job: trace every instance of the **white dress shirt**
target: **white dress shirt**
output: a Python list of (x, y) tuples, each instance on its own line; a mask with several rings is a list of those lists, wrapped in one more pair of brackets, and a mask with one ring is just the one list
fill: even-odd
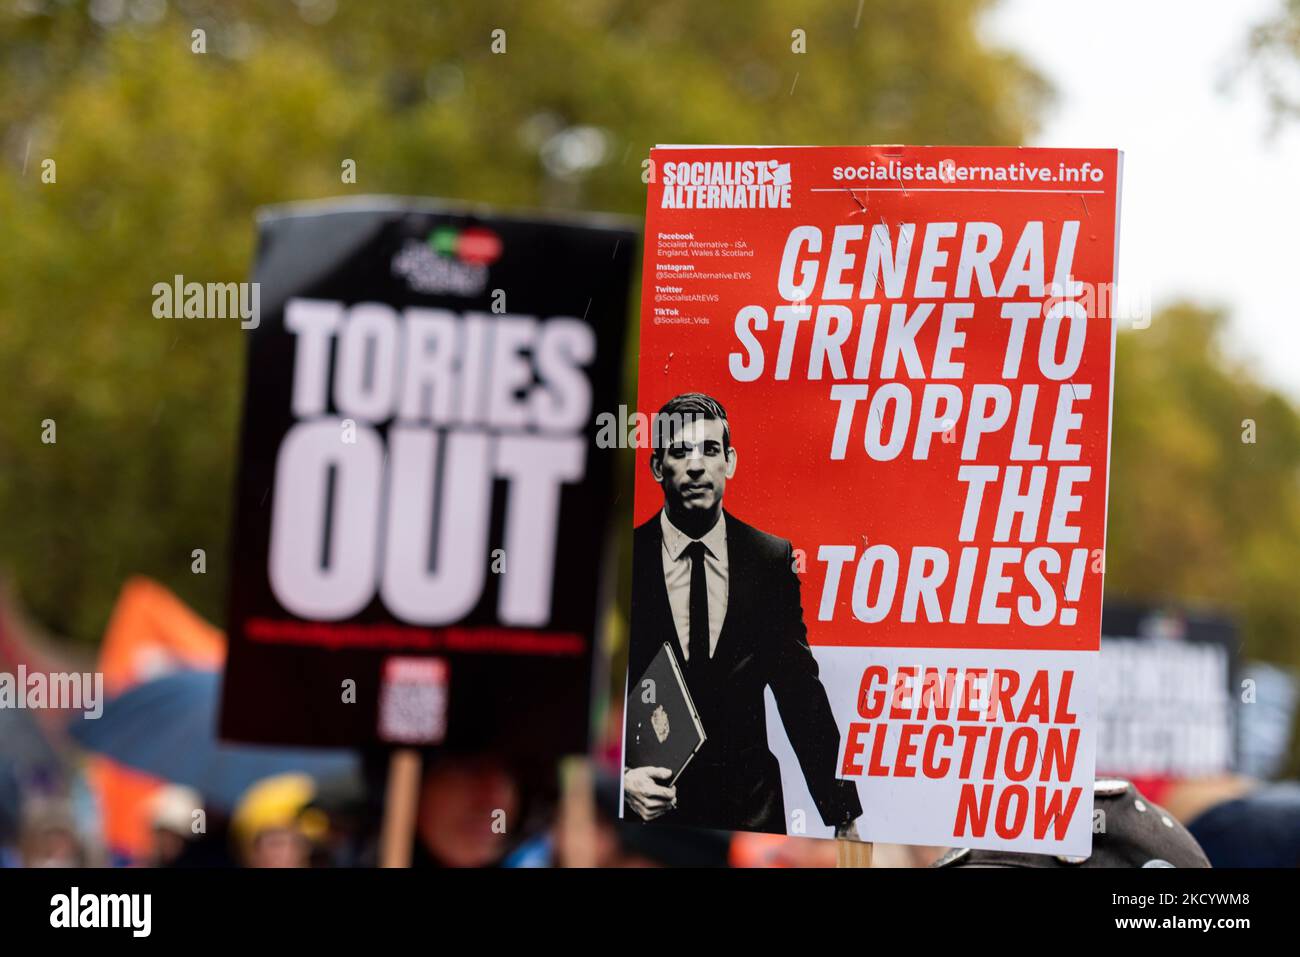
[[(684, 553), (693, 540), (671, 523), (664, 509), (660, 513), (662, 536), (662, 558), (665, 581), (676, 630), (684, 660), (689, 660), (691, 558)], [(701, 539), (706, 549), (704, 558), (709, 619), (709, 657), (714, 656), (727, 609), (729, 582), (729, 573), (725, 519), (720, 512), (717, 522)]]

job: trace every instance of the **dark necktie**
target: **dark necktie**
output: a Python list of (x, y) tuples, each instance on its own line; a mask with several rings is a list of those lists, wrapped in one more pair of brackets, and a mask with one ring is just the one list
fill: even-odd
[(691, 560), (689, 615), (688, 670), (697, 673), (701, 672), (709, 660), (709, 626), (705, 560), (706, 546), (700, 541), (694, 541), (684, 550)]

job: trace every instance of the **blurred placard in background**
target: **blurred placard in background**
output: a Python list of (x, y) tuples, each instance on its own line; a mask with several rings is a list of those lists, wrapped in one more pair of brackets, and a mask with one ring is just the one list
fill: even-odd
[(1235, 768), (1237, 753), (1232, 691), (1237, 659), (1238, 637), (1235, 621), (1225, 616), (1162, 607), (1109, 601), (1104, 608), (1099, 690), (1099, 726), (1097, 760), (1098, 772), (1145, 779), (1202, 777), (1225, 773)]
[(596, 445), (595, 416), (617, 403), (634, 234), (619, 222), (589, 216), (542, 220), (429, 202), (368, 199), (294, 207), (263, 214), (257, 270), (262, 314), (250, 337), (241, 465), (237, 486), (229, 624), (230, 650), (222, 708), (222, 734), (240, 741), (361, 746), (376, 741), (499, 749), (537, 763), (587, 748), (602, 559), (609, 547), (615, 451)]

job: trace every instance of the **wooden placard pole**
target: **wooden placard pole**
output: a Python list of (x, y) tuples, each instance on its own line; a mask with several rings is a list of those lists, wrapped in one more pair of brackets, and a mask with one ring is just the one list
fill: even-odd
[(561, 765), (561, 795), (558, 834), (558, 856), (563, 867), (584, 868), (596, 867), (597, 862), (596, 852), (597, 834), (594, 774), (590, 760), (586, 757), (574, 756), (564, 760)]
[(390, 757), (381, 834), (380, 866), (387, 868), (406, 868), (410, 866), (419, 800), (422, 761), (418, 751), (409, 747), (393, 750)]
[(837, 852), (837, 868), (871, 868), (873, 843), (850, 840), (841, 838), (836, 840)]

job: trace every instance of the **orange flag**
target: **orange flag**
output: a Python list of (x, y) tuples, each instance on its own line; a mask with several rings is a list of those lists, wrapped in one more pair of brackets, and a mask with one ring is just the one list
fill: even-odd
[[(179, 669), (219, 670), (224, 664), (226, 649), (225, 634), (201, 618), (165, 587), (147, 578), (133, 577), (124, 584), (100, 649), (98, 668), (103, 674), (106, 695), (115, 696), (136, 685)], [(161, 782), (158, 778), (123, 767), (107, 758), (97, 757), (90, 761), (87, 774), (101, 806), (104, 841), (112, 853), (133, 858), (143, 857), (150, 847), (150, 808)]]

